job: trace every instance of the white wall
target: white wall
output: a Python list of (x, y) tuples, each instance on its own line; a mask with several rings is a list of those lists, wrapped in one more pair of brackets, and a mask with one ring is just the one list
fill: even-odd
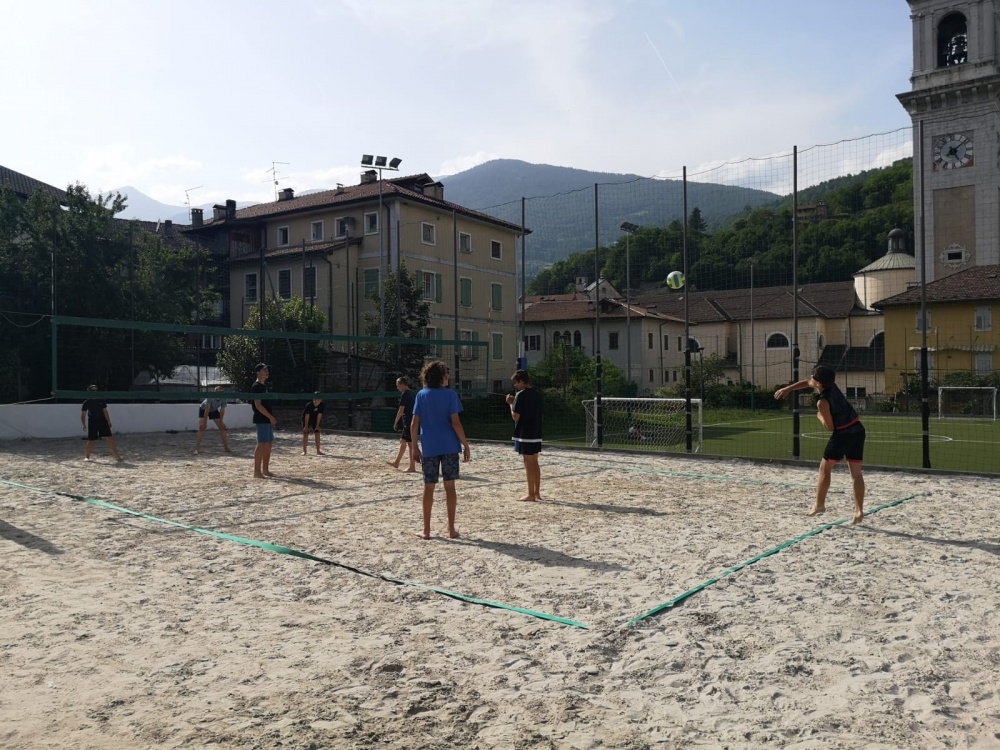
[[(80, 420), (81, 404), (42, 404), (16, 405), (0, 405), (0, 439), (49, 438), (77, 437), (84, 435)], [(163, 432), (170, 430), (193, 431), (198, 428), (198, 405), (190, 403), (168, 404), (112, 404), (108, 406), (114, 433), (140, 433)], [(249, 404), (231, 404), (226, 409), (224, 421), (229, 429), (246, 428), (252, 426), (252, 412)], [(215, 430), (214, 423), (209, 422), (209, 430)]]

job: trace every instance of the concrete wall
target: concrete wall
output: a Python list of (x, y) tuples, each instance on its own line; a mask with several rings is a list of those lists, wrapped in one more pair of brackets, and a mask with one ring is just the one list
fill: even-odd
[[(35, 438), (54, 438), (79, 437), (84, 435), (80, 421), (80, 404), (31, 404), (27, 405), (0, 405), (0, 440)], [(195, 431), (198, 426), (198, 404), (113, 404), (108, 405), (114, 433), (148, 433), (170, 431)], [(252, 426), (252, 412), (249, 404), (231, 404), (226, 409), (224, 421), (229, 429), (247, 428)], [(209, 430), (215, 430), (214, 422), (209, 422)]]

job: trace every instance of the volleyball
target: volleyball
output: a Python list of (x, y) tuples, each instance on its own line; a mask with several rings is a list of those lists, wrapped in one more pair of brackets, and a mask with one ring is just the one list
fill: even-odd
[(667, 275), (666, 282), (667, 286), (674, 290), (680, 289), (684, 286), (685, 280), (683, 273), (679, 271), (673, 271)]

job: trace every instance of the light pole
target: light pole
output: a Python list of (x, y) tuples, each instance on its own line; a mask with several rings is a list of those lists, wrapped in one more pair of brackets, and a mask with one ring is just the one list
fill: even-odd
[(378, 228), (380, 248), (380, 271), (379, 294), (381, 312), (380, 317), (380, 335), (385, 336), (385, 306), (384, 285), (381, 278), (381, 271), (384, 258), (387, 273), (390, 269), (391, 261), (386, 256), (383, 227), (383, 195), (382, 174), (383, 170), (397, 171), (402, 159), (393, 157), (390, 161), (386, 156), (376, 156), (364, 154), (361, 160), (361, 166), (376, 169), (378, 173), (379, 201)]
[(637, 225), (629, 222), (623, 222), (620, 227), (626, 234), (626, 326), (627, 348), (627, 379), (631, 387), (632, 382), (631, 363), (631, 346), (630, 313), (631, 309), (630, 302), (630, 236), (641, 227)]
[(751, 355), (751, 393), (750, 400), (751, 410), (755, 411), (755, 352), (754, 317), (754, 298), (753, 294), (754, 284), (754, 268), (756, 261), (755, 257), (750, 257), (748, 261), (750, 269), (750, 321)]

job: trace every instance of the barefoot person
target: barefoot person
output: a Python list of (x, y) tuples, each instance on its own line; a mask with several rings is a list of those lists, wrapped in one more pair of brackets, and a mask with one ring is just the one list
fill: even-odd
[(778, 389), (775, 393), (775, 398), (780, 400), (795, 391), (813, 387), (818, 393), (817, 404), (817, 418), (831, 434), (820, 465), (815, 504), (808, 515), (812, 516), (824, 513), (826, 496), (830, 486), (832, 469), (838, 462), (846, 457), (853, 483), (854, 509), (852, 525), (861, 523), (864, 516), (864, 504), (865, 486), (862, 470), (863, 454), (866, 432), (857, 413), (835, 383), (836, 372), (827, 366), (816, 366), (811, 378)]
[(410, 430), (416, 393), (409, 388), (408, 380), (402, 376), (396, 379), (396, 387), (400, 394), (397, 413), (392, 428), (400, 430), (400, 441), (398, 453), (396, 459), (387, 463), (398, 469), (405, 453), (409, 450), (409, 465), (405, 472), (410, 473), (415, 472), (415, 461), (413, 453)]
[[(257, 442), (254, 453), (254, 478), (270, 478), (274, 476), (270, 471), (269, 466), (273, 446), (276, 418), (271, 409), (270, 401), (262, 398), (255, 398), (251, 403), (253, 415), (252, 419), (257, 431)], [(251, 393), (258, 394), (265, 394), (269, 391), (266, 382), (269, 377), (269, 367), (263, 363), (259, 363), (255, 368), (257, 379), (251, 388)]]
[[(81, 421), (83, 428), (88, 434), (88, 439), (85, 449), (85, 461), (90, 462), (93, 445), (96, 440), (107, 438), (112, 453), (115, 459), (120, 462), (123, 460), (117, 448), (116, 442), (112, 434), (111, 421), (106, 402), (96, 398), (88, 398), (83, 402), (81, 410)], [(97, 392), (97, 385), (89, 385), (87, 391)]]
[(445, 489), (448, 522), (447, 535), (453, 539), (460, 537), (455, 522), (457, 499), (455, 483), (459, 476), (458, 452), (462, 452), (464, 462), (470, 461), (470, 448), (459, 415), (464, 410), (457, 394), (448, 387), (449, 375), (446, 364), (435, 360), (424, 367), (421, 376), (424, 387), (416, 396), (411, 425), (411, 439), (415, 461), (421, 462), (424, 480), (422, 499), (423, 530), (419, 537), (430, 540), (431, 515), (435, 490), (439, 475), (443, 475)]
[(520, 501), (541, 501), (539, 454), (542, 448), (542, 429), (543, 407), (541, 394), (531, 386), (528, 374), (525, 370), (516, 370), (512, 376), (511, 380), (516, 393), (506, 397), (515, 426), (513, 439), (516, 451), (522, 456), (527, 480), (527, 494)]
[(305, 403), (302, 414), (303, 429), (302, 444), (302, 456), (307, 454), (309, 431), (313, 430), (317, 455), (323, 455), (321, 448), (321, 434), (320, 430), (321, 424), (325, 411), (325, 402), (320, 399), (313, 399)]
[[(210, 419), (216, 423), (224, 448), (225, 452), (230, 452), (227, 429), (223, 419), (227, 405), (227, 399), (213, 398), (204, 399), (199, 406), (199, 424), (194, 453), (199, 454), (201, 444)], [(224, 389), (220, 386), (215, 386), (214, 392), (220, 392)]]

